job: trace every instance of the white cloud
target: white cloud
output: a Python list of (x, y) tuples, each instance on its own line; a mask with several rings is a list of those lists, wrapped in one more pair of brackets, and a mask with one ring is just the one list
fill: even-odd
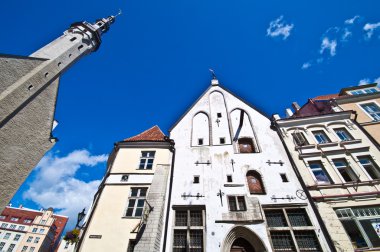
[(348, 37), (349, 39), (352, 35), (352, 32), (350, 31), (348, 30), (350, 29), (345, 28), (343, 34), (341, 38), (341, 41), (345, 42), (348, 41)]
[(271, 21), (268, 28), (267, 29), (267, 36), (273, 37), (282, 36), (284, 41), (286, 38), (290, 36), (290, 33), (294, 26), (294, 24), (286, 24), (283, 20), (283, 16), (281, 16), (275, 20)]
[(366, 34), (368, 39), (370, 39), (372, 36), (375, 30), (380, 27), (380, 22), (372, 24), (369, 23), (365, 24), (366, 25), (362, 28), (368, 33)]
[(355, 21), (361, 17), (359, 15), (355, 15), (353, 18), (345, 20), (345, 22), (343, 23), (348, 24), (354, 24)]
[(323, 54), (325, 50), (329, 51), (331, 57), (336, 55), (336, 48), (337, 44), (336, 40), (331, 40), (327, 37), (324, 37), (322, 41), (320, 50), (320, 54)]
[(36, 175), (34, 180), (30, 183), (30, 187), (23, 195), (24, 199), (28, 199), (33, 201), (43, 208), (53, 207), (60, 210), (56, 213), (69, 216), (69, 226), (73, 227), (76, 223), (77, 213), (81, 211), (84, 207), (88, 208), (97, 189), (101, 181), (99, 180), (94, 180), (87, 182), (75, 178), (75, 174), (81, 167), (86, 166), (93, 167), (107, 160), (107, 155), (100, 155), (96, 156), (92, 155), (86, 150), (76, 150), (63, 157), (59, 157), (51, 153), (44, 157), (39, 163), (36, 168)]
[(361, 79), (358, 84), (359, 85), (363, 85), (371, 83), (370, 79), (368, 78), (363, 78), (365, 79)]
[(375, 79), (374, 79), (373, 83), (378, 83), (376, 84), (380, 85), (380, 77), (379, 77)]
[(310, 68), (312, 66), (310, 62), (305, 62), (304, 64), (303, 62), (301, 69), (305, 70), (306, 69)]

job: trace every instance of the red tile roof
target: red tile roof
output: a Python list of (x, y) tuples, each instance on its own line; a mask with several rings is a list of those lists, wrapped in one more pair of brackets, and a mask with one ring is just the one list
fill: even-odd
[(327, 94), (329, 95), (324, 95), (318, 96), (312, 99), (315, 100), (328, 100), (333, 99), (339, 97), (339, 94)]
[(137, 142), (141, 141), (158, 142), (164, 142), (165, 140), (164, 138), (165, 136), (158, 126), (156, 125), (151, 128), (135, 136), (125, 139), (124, 138), (124, 142)]

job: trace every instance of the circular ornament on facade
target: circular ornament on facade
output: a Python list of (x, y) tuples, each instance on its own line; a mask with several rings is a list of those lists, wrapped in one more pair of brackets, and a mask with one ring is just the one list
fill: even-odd
[(296, 195), (299, 199), (306, 200), (307, 198), (306, 192), (300, 189), (299, 188), (296, 192)]

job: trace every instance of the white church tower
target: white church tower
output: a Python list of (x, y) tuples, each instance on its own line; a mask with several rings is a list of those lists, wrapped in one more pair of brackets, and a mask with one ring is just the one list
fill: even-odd
[(60, 37), (28, 56), (0, 55), (0, 171), (2, 175), (0, 179), (0, 210), (8, 204), (11, 198), (25, 179), (47, 151), (54, 146), (57, 139), (51, 135), (56, 123), (54, 116), (60, 76), (77, 61), (84, 56), (96, 51), (101, 43), (101, 36), (109, 30), (110, 26), (115, 20), (114, 15), (107, 18), (98, 19), (95, 23), (81, 22), (74, 23)]
[(221, 86), (214, 75), (211, 85), (170, 130), (170, 138), (174, 140), (176, 149), (171, 191), (169, 215), (164, 251), (326, 251), (330, 251), (324, 233), (305, 193), (294, 172), (290, 161), (276, 132), (271, 129), (268, 117)]

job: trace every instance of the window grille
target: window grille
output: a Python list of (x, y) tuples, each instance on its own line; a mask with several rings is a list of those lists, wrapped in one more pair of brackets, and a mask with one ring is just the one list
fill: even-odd
[(286, 227), (287, 225), (286, 220), (284, 214), (282, 210), (268, 210), (264, 212), (267, 220), (267, 223), (269, 227)]
[(305, 209), (301, 208), (299, 209), (287, 209), (286, 212), (288, 216), (291, 226), (310, 226), (311, 224), (306, 212)]
[(317, 252), (322, 251), (319, 243), (315, 233), (314, 231), (308, 231), (302, 230), (304, 231), (294, 231), (295, 238), (300, 251), (313, 251)]
[(309, 144), (307, 140), (303, 134), (304, 133), (300, 132), (297, 131), (293, 133), (292, 134), (295, 145), (300, 146), (308, 145)]
[(289, 251), (296, 251), (291, 235), (289, 231), (272, 231), (270, 232), (274, 251), (284, 252)]

